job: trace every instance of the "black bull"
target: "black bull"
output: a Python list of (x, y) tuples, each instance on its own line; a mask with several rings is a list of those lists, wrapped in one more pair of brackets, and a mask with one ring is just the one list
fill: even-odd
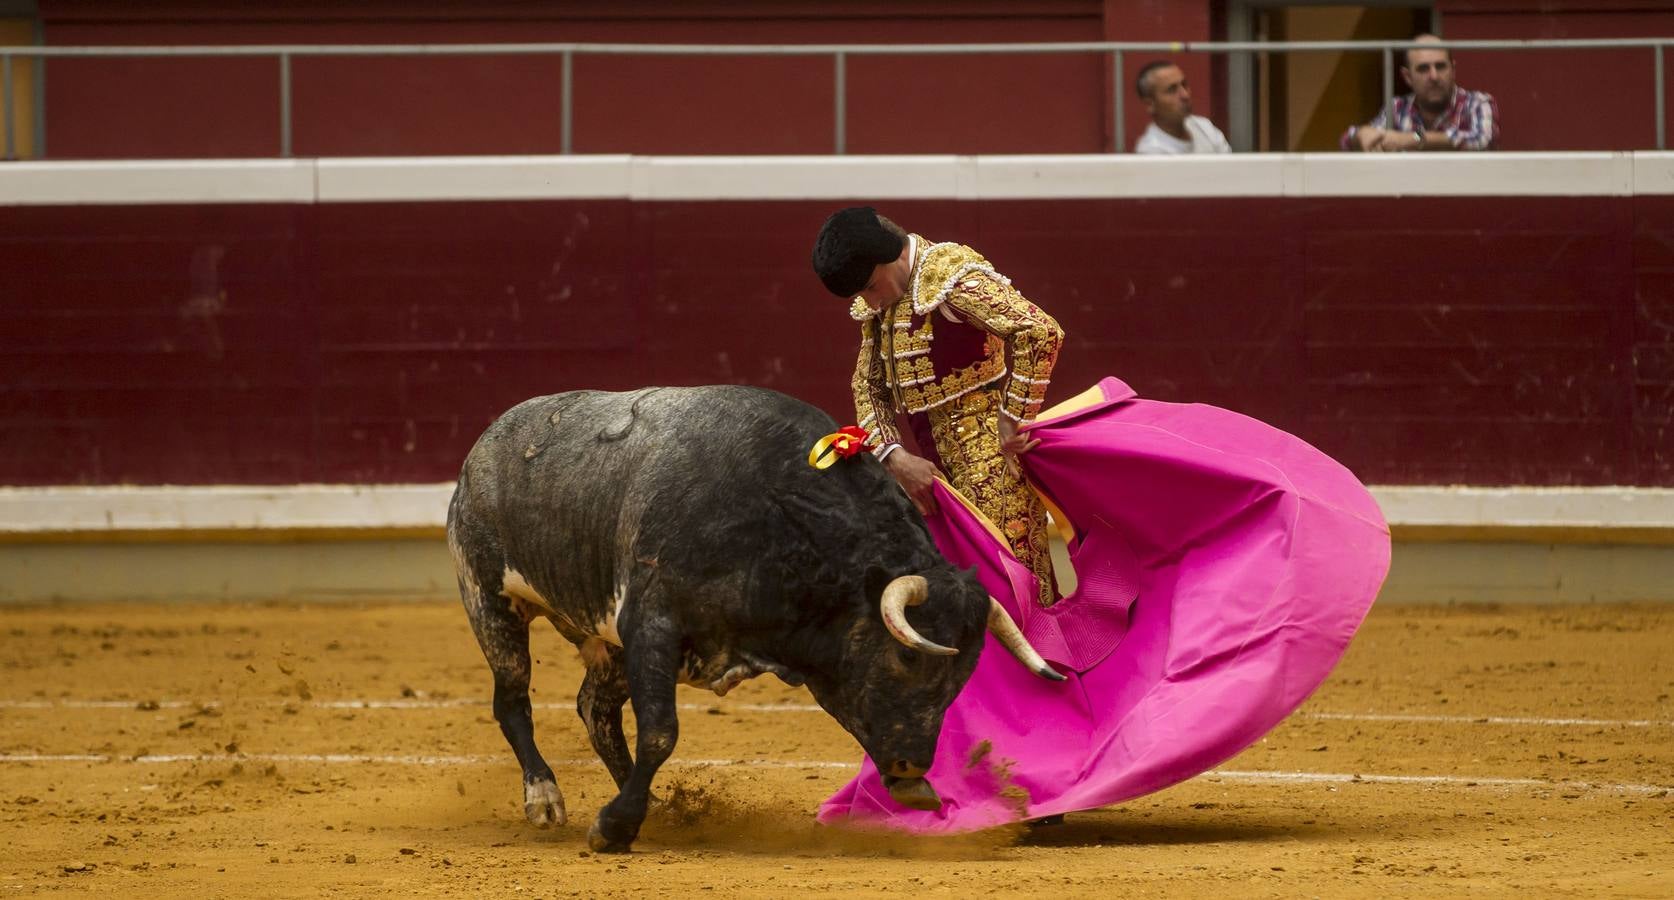
[[(580, 650), (587, 669), (576, 703), (594, 748), (620, 789), (590, 828), (589, 843), (597, 850), (628, 850), (644, 820), (652, 778), (677, 743), (676, 683), (726, 690), (764, 671), (809, 688), (816, 701), (859, 741), (900, 803), (934, 809), (940, 802), (923, 776), (931, 764), (944, 712), (972, 674), (988, 627), (1038, 675), (1057, 678), (970, 573), (956, 570), (939, 554), (906, 496), (868, 453), (821, 471), (807, 463), (809, 447), (836, 424), (817, 409), (779, 393), (746, 387), (652, 388), (628, 393), (576, 392), (531, 399), (511, 409), (486, 430), (467, 457), (449, 508), (448, 535), (469, 620), (494, 674), (493, 713), (522, 766), (525, 814), (534, 825), (563, 824), (567, 814), (552, 772), (535, 746), (529, 698), (529, 624), (542, 616)], [(637, 751), (631, 756), (622, 727), (622, 705), (631, 698), (638, 726)]]

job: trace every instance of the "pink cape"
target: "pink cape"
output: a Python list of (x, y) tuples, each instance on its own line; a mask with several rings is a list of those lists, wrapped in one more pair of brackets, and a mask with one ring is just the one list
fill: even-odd
[(940, 484), (940, 512), (927, 523), (941, 551), (957, 566), (972, 566), (1042, 655), (1070, 680), (1054, 684), (1031, 675), (990, 636), (972, 678), (947, 712), (930, 780), (945, 803), (938, 812), (911, 810), (892, 801), (869, 758), (856, 778), (823, 803), (819, 820), (926, 833), (965, 831), (1121, 802), (1184, 781), (1234, 756), (1294, 711), (1331, 671), (1370, 607), (1388, 569), (1391, 538), (1374, 499), (1347, 469), (1301, 440), (1253, 419), (1215, 407), (1142, 400), (1122, 381), (1107, 378), (1089, 392), (1049, 412), (1028, 429), (1041, 443), (1025, 458), (1028, 476), (1074, 528), (1067, 544), (1079, 585), (1050, 610), (1034, 604), (1034, 580), (986, 521)]

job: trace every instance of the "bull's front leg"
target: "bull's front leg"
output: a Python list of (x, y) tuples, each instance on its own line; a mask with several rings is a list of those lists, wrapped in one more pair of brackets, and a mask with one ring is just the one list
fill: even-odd
[(628, 852), (646, 816), (651, 784), (658, 769), (672, 753), (678, 737), (676, 687), (680, 654), (678, 637), (670, 626), (641, 628), (622, 653), (637, 726), (637, 751), (628, 775), (617, 796), (600, 811), (588, 834), (589, 845), (598, 852)]
[(623, 729), (622, 708), (629, 698), (628, 681), (622, 663), (622, 651), (612, 648), (604, 659), (588, 667), (577, 700), (577, 713), (585, 725), (592, 747), (606, 767), (620, 791), (625, 784), (633, 764)]

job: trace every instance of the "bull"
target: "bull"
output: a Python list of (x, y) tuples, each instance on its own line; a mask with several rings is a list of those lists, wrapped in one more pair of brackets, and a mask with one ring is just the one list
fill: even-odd
[[(972, 674), (987, 630), (1041, 677), (1059, 679), (970, 572), (955, 569), (939, 553), (906, 496), (879, 463), (866, 453), (822, 471), (808, 465), (809, 447), (836, 424), (816, 408), (774, 391), (738, 386), (647, 389), (623, 393), (580, 391), (530, 399), (506, 412), (478, 439), (465, 461), (448, 509), (447, 532), (465, 610), (494, 677), (493, 713), (522, 768), (524, 813), (542, 828), (567, 821), (563, 795), (535, 743), (530, 701), (529, 625), (542, 617), (580, 651), (586, 671), (575, 705), (594, 749), (619, 789), (592, 822), (587, 841), (595, 851), (627, 852), (645, 817), (653, 777), (677, 744), (676, 685), (682, 682), (723, 694), (744, 680), (768, 672), (809, 691), (876, 763), (893, 798), (912, 808), (937, 809), (941, 802), (926, 778), (946, 710)], [(622, 725), (622, 705), (630, 699), (637, 720), (636, 751), (630, 754)]]

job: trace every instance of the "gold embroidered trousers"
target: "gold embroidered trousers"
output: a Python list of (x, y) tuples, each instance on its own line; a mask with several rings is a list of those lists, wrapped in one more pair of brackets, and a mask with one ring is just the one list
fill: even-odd
[(1047, 512), (1037, 495), (1022, 477), (1010, 473), (1000, 450), (998, 427), (1002, 398), (996, 390), (978, 390), (925, 411), (941, 467), (954, 489), (969, 500), (999, 529), (1016, 557), (1037, 576), (1039, 591), (1037, 601), (1042, 607), (1051, 606), (1057, 599), (1047, 532)]

